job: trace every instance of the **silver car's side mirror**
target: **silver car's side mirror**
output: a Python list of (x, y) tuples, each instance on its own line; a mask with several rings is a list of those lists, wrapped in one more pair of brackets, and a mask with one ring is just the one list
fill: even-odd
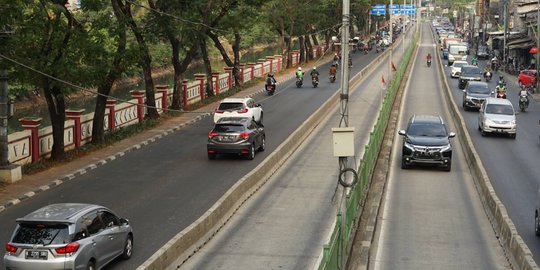
[(456, 136), (456, 133), (454, 132), (450, 132), (448, 135), (449, 138), (452, 138)]
[(119, 220), (121, 225), (128, 225), (129, 223), (129, 221), (128, 220), (124, 218), (120, 218)]
[(399, 129), (398, 134), (403, 136), (407, 134), (406, 133), (405, 130), (400, 130)]

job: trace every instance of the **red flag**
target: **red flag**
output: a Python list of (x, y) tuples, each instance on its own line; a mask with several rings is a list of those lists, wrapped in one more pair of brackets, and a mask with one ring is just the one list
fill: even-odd
[(384, 77), (384, 75), (382, 75), (381, 80), (382, 84), (385, 85), (386, 83)]
[(397, 71), (397, 70), (392, 60), (392, 69), (394, 72)]

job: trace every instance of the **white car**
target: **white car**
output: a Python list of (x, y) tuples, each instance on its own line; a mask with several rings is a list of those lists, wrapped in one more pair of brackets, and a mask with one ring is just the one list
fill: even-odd
[(478, 127), (483, 137), (488, 133), (497, 133), (506, 134), (515, 140), (517, 131), (516, 113), (510, 101), (506, 99), (489, 97), (482, 104), (479, 111), (478, 123)]
[(454, 61), (451, 67), (451, 77), (454, 78), (459, 78), (461, 72), (461, 68), (463, 65), (467, 65), (469, 63), (466, 61)]
[(263, 120), (263, 112), (261, 104), (256, 104), (253, 98), (245, 97), (247, 98), (229, 98), (223, 99), (214, 113), (214, 124), (221, 118), (226, 117), (247, 117), (251, 118), (259, 124), (262, 124)]

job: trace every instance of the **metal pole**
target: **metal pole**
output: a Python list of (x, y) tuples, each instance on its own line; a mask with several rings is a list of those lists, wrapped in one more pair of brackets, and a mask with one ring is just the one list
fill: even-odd
[(4, 167), (9, 165), (8, 144), (8, 82), (7, 84), (8, 79), (7, 70), (2, 69), (0, 72), (0, 167)]
[(540, 69), (539, 65), (540, 57), (540, 32), (538, 31), (540, 28), (540, 0), (538, 2), (538, 7), (536, 7), (536, 84), (535, 86), (537, 94), (539, 91), (538, 86), (538, 82), (540, 78)]
[[(349, 7), (349, 0), (343, 0), (343, 20), (341, 48), (342, 48), (342, 59), (341, 93), (340, 97), (341, 103), (341, 114), (344, 120), (340, 122), (340, 128), (342, 123), (348, 128), (348, 107), (349, 85), (349, 67), (348, 63), (349, 59), (349, 24), (350, 20)], [(346, 187), (342, 187), (341, 206), (341, 248), (342, 254), (341, 263), (341, 269), (345, 269), (347, 260), (347, 242), (345, 238), (347, 237), (347, 232), (346, 199)], [(347, 157), (340, 157), (340, 163), (347, 164)]]
[(503, 9), (504, 23), (503, 43), (503, 49), (502, 70), (505, 71), (506, 71), (506, 48), (508, 27), (507, 8), (507, 0), (504, 0), (503, 5), (504, 11)]
[[(391, 11), (389, 14), (389, 46), (390, 50), (389, 52), (388, 71), (388, 80), (387, 87), (390, 87), (392, 79), (391, 80), (392, 74), (392, 63), (393, 55), (392, 57), (393, 50), (392, 52), (393, 38), (393, 32), (392, 19), (393, 15)], [(393, 0), (390, 0), (390, 7), (393, 7)]]

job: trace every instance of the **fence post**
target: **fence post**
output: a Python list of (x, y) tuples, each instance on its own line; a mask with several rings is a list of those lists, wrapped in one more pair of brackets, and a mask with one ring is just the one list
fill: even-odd
[(281, 55), (274, 55), (274, 58), (277, 59), (277, 71), (281, 71), (282, 70), (283, 62), (283, 56)]
[(259, 59), (258, 62), (259, 65), (260, 63), (261, 67), (261, 71), (260, 75), (262, 75), (259, 77), (264, 77), (265, 73), (264, 67), (266, 60), (267, 59)]
[(227, 80), (229, 90), (232, 89), (233, 85), (233, 71), (234, 67), (225, 67), (224, 69), (228, 74), (228, 82)]
[(158, 85), (157, 84), (156, 89), (157, 92), (162, 94), (161, 100), (162, 102), (162, 112), (166, 112), (168, 108), (167, 99), (168, 101), (168, 90), (169, 86), (167, 85)]
[(267, 56), (266, 59), (268, 61), (270, 61), (270, 67), (269, 72), (272, 73), (274, 72), (274, 67), (273, 69), (274, 61), (274, 57), (270, 56)]
[(81, 144), (82, 135), (81, 122), (81, 118), (83, 111), (84, 113), (84, 108), (79, 110), (66, 110), (66, 115), (68, 120), (74, 120), (75, 125), (74, 130), (74, 143), (76, 148), (79, 148)]
[(137, 99), (137, 117), (140, 123), (141, 122), (144, 120), (143, 108), (144, 102), (144, 98), (145, 92), (141, 90), (132, 90), (134, 91), (130, 91), (132, 98)]
[(185, 108), (186, 108), (188, 104), (188, 100), (187, 90), (188, 80), (185, 80), (185, 78), (182, 82), (182, 107)]
[(220, 90), (220, 86), (219, 82), (220, 72), (212, 72), (212, 77), (213, 83), (214, 93), (216, 96), (219, 95)]
[(196, 73), (198, 74), (194, 74), (195, 78), (195, 80), (199, 81), (200, 89), (200, 95), (201, 101), (204, 100), (205, 96), (205, 80), (206, 74)]
[(41, 124), (42, 118), (25, 117), (25, 118), (18, 119), (24, 129), (29, 130), (30, 130), (31, 134), (31, 140), (30, 144), (31, 152), (31, 159), (32, 163), (36, 162), (40, 159), (39, 152), (39, 127)]
[(117, 101), (115, 100), (107, 100), (106, 103), (106, 107), (109, 111), (108, 118), (108, 126), (110, 131), (113, 132), (115, 131), (115, 125), (116, 121), (115, 112), (116, 114), (115, 108)]
[(240, 80), (242, 84), (245, 83), (244, 76), (245, 64), (240, 64), (239, 67), (240, 76)]
[(250, 79), (253, 80), (254, 78), (254, 66), (257, 64), (253, 63), (249, 63), (247, 64), (250, 69), (251, 69), (250, 72)]

